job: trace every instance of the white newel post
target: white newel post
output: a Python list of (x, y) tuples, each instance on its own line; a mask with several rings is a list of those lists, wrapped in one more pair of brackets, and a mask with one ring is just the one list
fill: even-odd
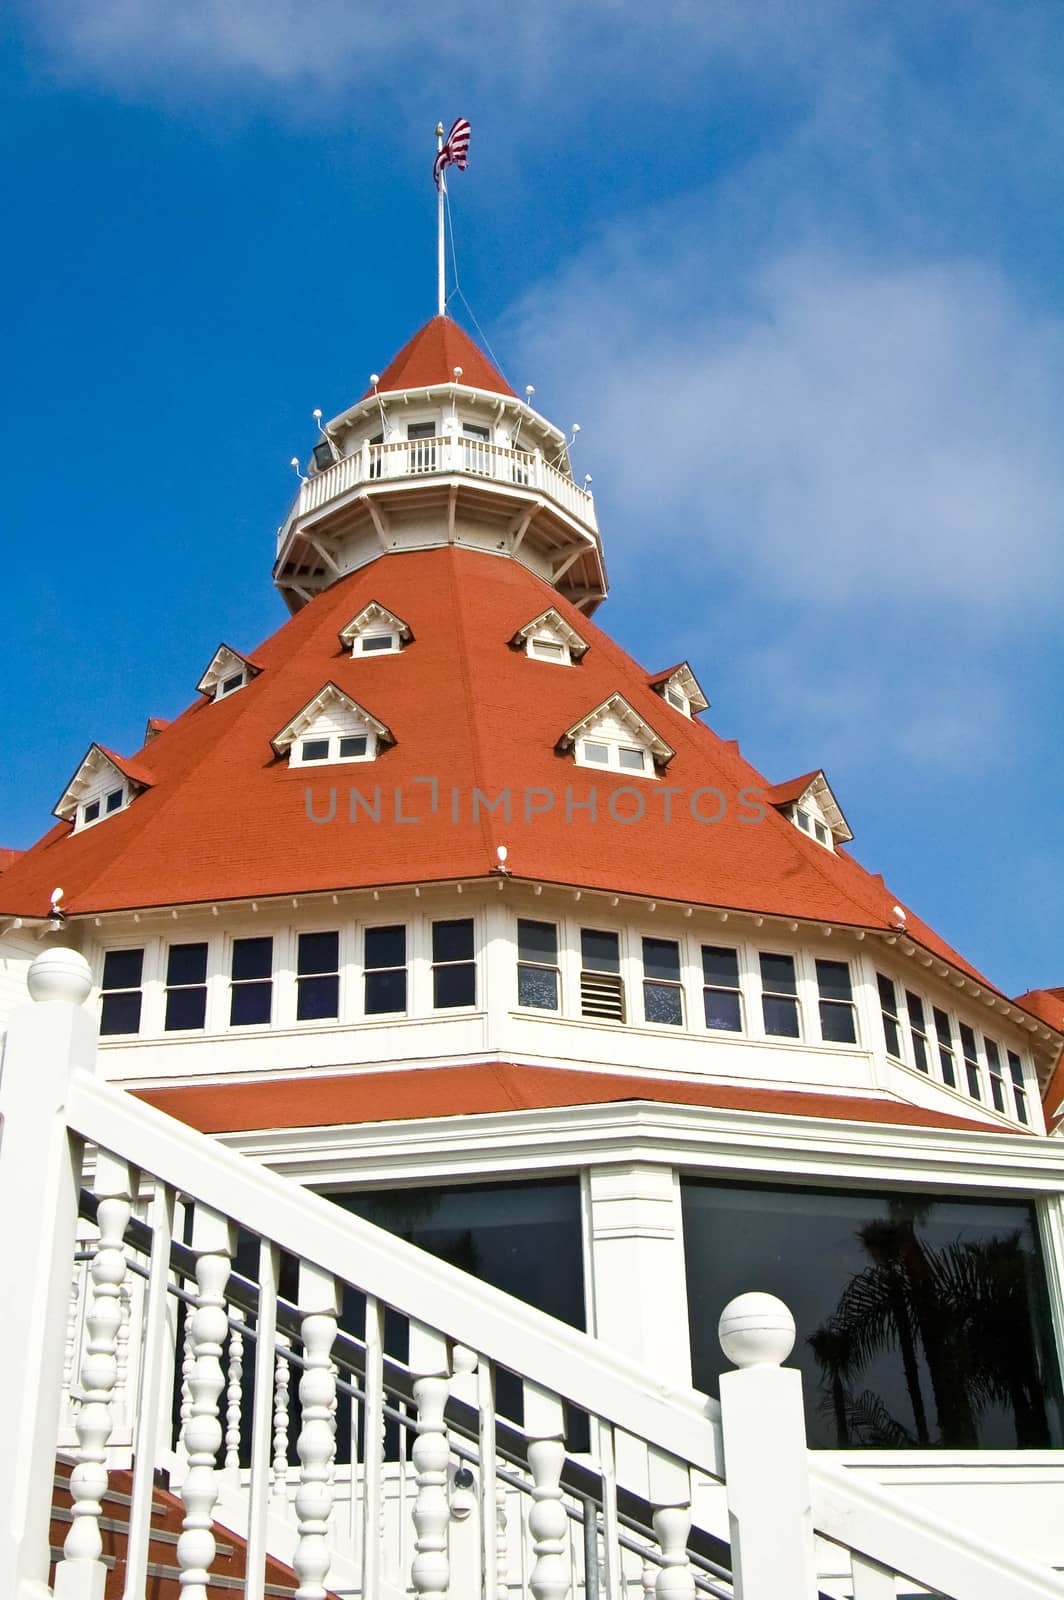
[(786, 1304), (769, 1294), (748, 1293), (731, 1300), (720, 1316), (719, 1335), (722, 1350), (738, 1369), (720, 1375), (720, 1398), (734, 1587), (737, 1600), (816, 1600), (813, 1527), (801, 1378), (799, 1371), (781, 1366), (793, 1347), (796, 1327)]
[(0, 1299), (0, 1367), (5, 1387), (3, 1448), (0, 1452), (0, 1593), (12, 1600), (37, 1600), (48, 1595), (49, 1531), (69, 1307), (71, 1267), (75, 1247), (82, 1145), (68, 1134), (65, 1108), (71, 1072), (96, 1070), (97, 1022), (82, 1006), (93, 987), (88, 963), (74, 951), (56, 948), (43, 952), (31, 965), (28, 982), (32, 1002), (16, 1009), (9, 1022), (0, 1074), (0, 1215), (9, 1220), (4, 1252), (5, 1292)]

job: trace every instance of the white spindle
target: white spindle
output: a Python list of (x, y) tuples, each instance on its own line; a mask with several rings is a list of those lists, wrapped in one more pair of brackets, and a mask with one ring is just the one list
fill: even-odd
[(114, 1395), (115, 1406), (114, 1419), (116, 1425), (131, 1423), (134, 1407), (129, 1395), (130, 1344), (132, 1321), (132, 1285), (128, 1280), (120, 1287), (119, 1299), (120, 1320), (116, 1335), (116, 1375)]
[(450, 1452), (443, 1418), (449, 1391), (448, 1345), (444, 1336), (422, 1324), (410, 1322), (410, 1370), (419, 1374), (412, 1387), (418, 1414), (416, 1434), (411, 1454), (416, 1473), (417, 1495), (413, 1517), (416, 1532), (415, 1555), (411, 1571), (413, 1587), (422, 1600), (445, 1600), (449, 1586), (447, 1470)]
[(78, 1440), (76, 1464), (71, 1475), (72, 1521), (56, 1573), (55, 1594), (65, 1600), (102, 1600), (106, 1570), (102, 1561), (103, 1547), (99, 1523), (102, 1512), (101, 1500), (107, 1489), (107, 1444), (112, 1428), (114, 1392), (117, 1376), (117, 1338), (122, 1316), (121, 1289), (129, 1269), (123, 1243), (137, 1181), (128, 1165), (104, 1151), (98, 1153), (94, 1191), (98, 1199), (97, 1220), (99, 1235), (91, 1266), (91, 1288), (86, 1317), (88, 1344), (81, 1368), (82, 1400), (75, 1423)]
[(496, 1546), (496, 1600), (507, 1600), (509, 1591), (508, 1521), (506, 1491), (506, 1485), (500, 1482), (496, 1484), (495, 1497)]
[(536, 1600), (565, 1600), (569, 1587), (567, 1552), (568, 1519), (564, 1507), (560, 1479), (565, 1457), (564, 1434), (565, 1423), (563, 1402), (550, 1392), (527, 1382), (524, 1386), (525, 1432), (529, 1436), (528, 1459), (533, 1478), (533, 1503), (528, 1520), (535, 1558), (529, 1585)]
[(212, 1530), (213, 1512), (219, 1491), (216, 1457), (224, 1439), (218, 1405), (226, 1381), (221, 1362), (228, 1325), (225, 1307), (225, 1292), (235, 1248), (235, 1225), (208, 1207), (197, 1205), (193, 1218), (192, 1249), (196, 1256), (197, 1305), (191, 1319), (192, 1369), (190, 1376), (190, 1411), (182, 1435), (188, 1463), (187, 1475), (181, 1489), (186, 1514), (176, 1549), (184, 1600), (208, 1600), (208, 1584), (216, 1547)]
[(259, 1299), (255, 1328), (256, 1335), (252, 1421), (247, 1548), (246, 1553), (245, 1600), (264, 1600), (270, 1483), (273, 1414), (274, 1352), (276, 1340), (276, 1310), (279, 1251), (268, 1240), (260, 1242), (258, 1280)]
[(656, 1585), (658, 1570), (656, 1564), (648, 1559), (644, 1559), (641, 1571), (641, 1585), (643, 1593), (643, 1600), (655, 1600), (656, 1594)]
[(301, 1337), (306, 1365), (298, 1384), (303, 1420), (297, 1446), (300, 1463), (299, 1483), (294, 1500), (298, 1523), (298, 1542), (292, 1565), (299, 1579), (295, 1600), (326, 1600), (324, 1580), (330, 1565), (328, 1530), (334, 1500), (336, 1371), (330, 1355), (336, 1336), (340, 1306), (340, 1287), (335, 1278), (309, 1263), (300, 1262), (299, 1299), (301, 1314)]
[[(382, 1539), (381, 1534), (383, 1441), (383, 1328), (384, 1308), (375, 1297), (367, 1296), (365, 1311), (365, 1398), (363, 1404), (363, 1469), (362, 1542), (362, 1596), (376, 1595), (380, 1584)], [(352, 1479), (354, 1483), (355, 1465), (352, 1461)]]
[(654, 1508), (652, 1523), (664, 1563), (657, 1568), (654, 1584), (657, 1600), (694, 1600), (695, 1592), (694, 1576), (688, 1560), (687, 1545), (692, 1522), (691, 1505), (691, 1474), (685, 1463), (652, 1448), (647, 1452), (648, 1494)]
[(277, 1353), (274, 1368), (274, 1383), (273, 1482), (272, 1486), (273, 1496), (283, 1504), (287, 1498), (289, 1406), (291, 1374), (291, 1365), (284, 1352), (290, 1343), (285, 1335), (279, 1334), (277, 1338)]
[(185, 1446), (185, 1432), (192, 1413), (192, 1386), (191, 1381), (195, 1363), (193, 1340), (193, 1325), (194, 1305), (185, 1301), (183, 1308), (184, 1312), (182, 1338), (181, 1381), (176, 1455), (178, 1464), (177, 1472), (171, 1481), (182, 1482), (187, 1468), (187, 1456)]
[(140, 1378), (141, 1405), (137, 1408), (135, 1423), (132, 1496), (126, 1545), (126, 1594), (138, 1598), (145, 1590), (153, 1504), (154, 1467), (159, 1458), (159, 1442), (164, 1437), (169, 1441), (170, 1419), (151, 1398), (173, 1394), (173, 1328), (169, 1307), (170, 1257), (174, 1230), (175, 1198), (172, 1188), (157, 1184), (151, 1207), (152, 1239), (147, 1292), (144, 1303), (143, 1349)]
[(240, 1465), (240, 1451), (242, 1408), (243, 1358), (244, 1343), (241, 1318), (234, 1312), (230, 1326), (228, 1352), (226, 1398), (225, 1466), (228, 1473), (238, 1474)]
[[(499, 1600), (500, 1593), (505, 1596), (505, 1575), (501, 1589), (499, 1579), (500, 1556), (499, 1493), (500, 1485), (497, 1478), (495, 1390), (494, 1373), (490, 1362), (481, 1356), (478, 1362), (476, 1399), (478, 1419), (480, 1517), (481, 1521), (482, 1600)], [(501, 1530), (505, 1538), (505, 1520)], [(503, 1501), (502, 1514), (505, 1519), (505, 1506)]]

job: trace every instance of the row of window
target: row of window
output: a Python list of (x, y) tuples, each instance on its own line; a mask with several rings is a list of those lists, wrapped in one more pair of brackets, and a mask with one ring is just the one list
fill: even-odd
[(1026, 1084), (1021, 1056), (961, 1021), (955, 1024), (949, 1013), (878, 972), (877, 977), (885, 1043), (888, 1054), (955, 1089), (961, 1088), (974, 1100), (992, 1104), (997, 1111), (1015, 1117), (1023, 1124), (1029, 1124)]

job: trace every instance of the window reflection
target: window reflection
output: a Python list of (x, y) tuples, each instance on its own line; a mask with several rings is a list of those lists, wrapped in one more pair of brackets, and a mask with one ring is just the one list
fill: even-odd
[(819, 1448), (1059, 1448), (1064, 1441), (1059, 1370), (1052, 1340), (1046, 1283), (1032, 1206), (1024, 1202), (966, 1200), (720, 1185), (689, 1179), (682, 1184), (694, 1379), (698, 1386), (714, 1394), (722, 1364), (716, 1331), (720, 1310), (735, 1295), (754, 1288), (777, 1294), (792, 1308), (799, 1331), (792, 1362), (803, 1371), (809, 1441)]

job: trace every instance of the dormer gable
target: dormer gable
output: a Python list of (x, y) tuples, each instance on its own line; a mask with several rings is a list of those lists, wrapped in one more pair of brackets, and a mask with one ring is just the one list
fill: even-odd
[(146, 722), (143, 744), (145, 747), (170, 725), (169, 719), (158, 718), (149, 716)]
[(374, 760), (383, 748), (396, 742), (388, 727), (330, 681), (273, 737), (271, 744), (278, 758), (287, 756), (289, 766), (312, 766)]
[(261, 669), (252, 659), (243, 655), (222, 642), (218, 648), (209, 665), (197, 685), (198, 692), (215, 701), (222, 699), (244, 687)]
[(340, 632), (338, 636), (342, 646), (348, 649), (353, 657), (375, 654), (397, 653), (414, 639), (410, 625), (379, 602), (372, 600)]
[(631, 776), (656, 777), (659, 770), (663, 771), (676, 752), (620, 693), (615, 693), (575, 723), (560, 737), (557, 747), (561, 752), (572, 752), (576, 765), (612, 771)]
[(649, 680), (650, 687), (680, 713), (689, 717), (709, 708), (709, 702), (688, 663), (684, 661), (673, 667), (653, 676)]
[(153, 778), (139, 763), (123, 758), (94, 742), (89, 749), (56, 805), (53, 814), (64, 820), (73, 822), (73, 832), (79, 832), (126, 808), (136, 796), (153, 783)]
[(833, 851), (836, 845), (851, 841), (853, 835), (822, 770), (817, 770), (769, 789), (766, 796), (770, 804), (786, 816), (802, 831), (826, 849)]
[(571, 665), (580, 660), (589, 648), (588, 642), (554, 608), (550, 608), (517, 630), (509, 642), (513, 648), (523, 650), (531, 659), (551, 661), (560, 664)]

